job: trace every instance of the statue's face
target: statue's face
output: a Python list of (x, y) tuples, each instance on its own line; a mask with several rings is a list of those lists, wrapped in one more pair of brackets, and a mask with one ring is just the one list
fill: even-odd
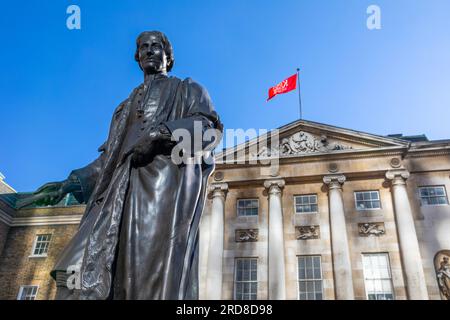
[(167, 56), (164, 50), (163, 44), (159, 36), (151, 34), (140, 39), (138, 52), (139, 56), (139, 62), (141, 67), (146, 74), (167, 73)]

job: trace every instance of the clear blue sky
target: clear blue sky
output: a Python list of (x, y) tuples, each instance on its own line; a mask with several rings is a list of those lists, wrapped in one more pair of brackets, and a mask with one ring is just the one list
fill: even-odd
[[(166, 33), (174, 46), (176, 62), (172, 74), (181, 77), (192, 77), (208, 89), (226, 128), (276, 128), (299, 118), (296, 92), (278, 96), (267, 104), (266, 97), (268, 88), (294, 73), (297, 66), (301, 68), (302, 99), (305, 119), (382, 135), (392, 133), (425, 134), (431, 139), (450, 139), (450, 0), (314, 0), (263, 1), (259, 0), (195, 1), (151, 1), (34, 0), (2, 2), (0, 72), (0, 170), (18, 191), (31, 191), (45, 182), (64, 179), (71, 170), (85, 165), (97, 157), (97, 148), (106, 138), (112, 111), (143, 78), (133, 58), (136, 37), (141, 31), (156, 29)], [(380, 5), (382, 12), (382, 30), (369, 31), (366, 26), (366, 9), (371, 4)], [(81, 7), (81, 30), (67, 30), (66, 25), (66, 9), (72, 3)]]

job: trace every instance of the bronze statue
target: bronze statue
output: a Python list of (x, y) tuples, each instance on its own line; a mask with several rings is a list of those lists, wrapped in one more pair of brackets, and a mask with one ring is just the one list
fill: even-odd
[[(99, 148), (100, 156), (86, 167), (73, 171), (65, 181), (46, 184), (37, 190), (35, 197), (43, 204), (56, 204), (68, 193), (72, 193), (78, 201), (88, 203), (78, 231), (63, 252), (51, 273), (58, 283), (57, 299), (198, 299), (198, 227), (205, 200), (206, 182), (214, 168), (212, 151), (219, 141), (223, 127), (206, 90), (190, 78), (183, 80), (166, 75), (174, 65), (173, 49), (167, 37), (159, 31), (142, 32), (138, 37), (135, 58), (144, 74), (144, 82), (132, 91), (130, 96), (118, 106), (114, 112), (107, 141)], [(190, 164), (177, 164), (172, 161), (172, 150), (176, 144), (171, 133), (178, 129), (187, 129), (193, 137), (195, 123), (200, 123), (202, 130), (215, 129), (220, 133), (211, 142), (202, 142), (203, 153), (210, 159)], [(65, 287), (66, 272), (78, 264), (82, 284), (78, 290)], [(183, 150), (193, 156), (193, 150)]]

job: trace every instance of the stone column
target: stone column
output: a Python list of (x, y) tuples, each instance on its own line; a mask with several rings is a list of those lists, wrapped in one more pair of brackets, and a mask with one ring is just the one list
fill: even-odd
[(220, 300), (222, 295), (222, 273), (224, 245), (224, 226), (225, 204), (226, 193), (228, 189), (228, 184), (224, 183), (214, 183), (209, 186), (209, 191), (212, 192), (212, 208), (210, 220), (210, 241), (208, 250), (207, 267), (206, 294), (206, 299), (215, 300)]
[(331, 236), (331, 240), (333, 260), (333, 266), (335, 285), (335, 294), (337, 300), (354, 300), (354, 293), (352, 277), (352, 271), (350, 254), (348, 242), (342, 192), (342, 185), (347, 178), (343, 175), (330, 175), (324, 177), (323, 181), (328, 187), (329, 209)]
[(268, 189), (269, 213), (268, 234), (268, 295), (270, 300), (286, 300), (285, 270), (284, 240), (283, 217), (281, 195), (281, 189), (285, 186), (285, 181), (281, 179), (266, 180), (264, 183), (265, 188)]
[(429, 298), (427, 290), (417, 236), (414, 223), (414, 219), (409, 200), (406, 187), (406, 181), (409, 177), (409, 172), (405, 170), (391, 170), (386, 172), (386, 178), (391, 182), (391, 186), (395, 213), (400, 249), (408, 297), (411, 300), (428, 300)]

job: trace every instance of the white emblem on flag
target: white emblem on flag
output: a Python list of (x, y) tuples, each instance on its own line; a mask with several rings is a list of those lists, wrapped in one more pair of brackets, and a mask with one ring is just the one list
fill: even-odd
[(283, 92), (287, 89), (288, 85), (288, 78), (277, 85), (273, 88), (273, 92), (274, 94), (278, 94)]

